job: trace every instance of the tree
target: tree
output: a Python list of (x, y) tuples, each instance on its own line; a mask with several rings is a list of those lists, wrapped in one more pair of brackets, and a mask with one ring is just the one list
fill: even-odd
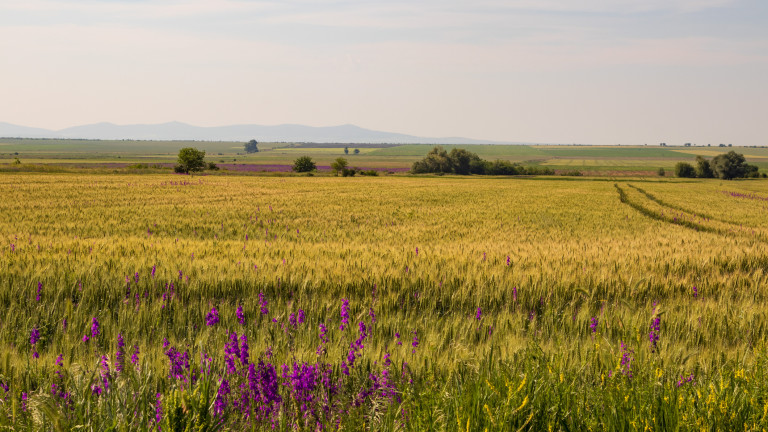
[(730, 150), (728, 153), (718, 155), (711, 160), (710, 165), (715, 176), (721, 179), (726, 179), (741, 178), (754, 175), (757, 171), (757, 167), (746, 163), (746, 159), (743, 155)]
[(246, 153), (254, 153), (259, 152), (258, 146), (258, 142), (254, 139), (251, 140), (244, 145)]
[(178, 162), (175, 168), (176, 172), (180, 172), (187, 173), (201, 171), (206, 167), (204, 159), (205, 155), (205, 151), (190, 147), (186, 148), (182, 148), (179, 152), (178, 157)]
[(435, 146), (426, 156), (423, 160), (414, 162), (411, 171), (414, 173), (448, 173), (452, 172), (452, 162), (447, 152), (440, 146)]
[(331, 163), (331, 167), (335, 175), (339, 175), (337, 174), (348, 167), (348, 163), (346, 159), (340, 157), (335, 160), (335, 161)]
[(696, 165), (696, 176), (700, 178), (713, 178), (714, 174), (711, 167), (710, 162), (699, 155), (696, 158), (697, 167)]
[(360, 151), (357, 147), (355, 150), (354, 148), (354, 154), (356, 155), (360, 153)]
[(661, 177), (665, 176), (666, 173), (663, 167), (660, 167), (657, 172), (658, 176), (662, 176)]
[(301, 156), (295, 160), (292, 169), (295, 172), (301, 173), (302, 172), (310, 172), (316, 170), (316, 165), (312, 158), (308, 156)]
[(686, 162), (678, 162), (675, 166), (675, 176), (683, 178), (692, 178), (696, 176), (695, 170), (693, 166)]
[(345, 154), (349, 154), (349, 150), (348, 147), (345, 146), (344, 148), (344, 152)]
[(470, 174), (473, 161), (479, 161), (480, 159), (478, 155), (463, 149), (453, 148), (450, 153), (449, 157), (452, 164), (453, 171), (457, 174), (465, 175)]

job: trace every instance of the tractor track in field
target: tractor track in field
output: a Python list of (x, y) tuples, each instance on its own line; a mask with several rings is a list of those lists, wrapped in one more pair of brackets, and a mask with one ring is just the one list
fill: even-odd
[[(736, 235), (758, 241), (764, 243), (768, 243), (768, 238), (762, 233), (757, 233), (749, 236), (745, 233), (736, 230), (737, 226), (733, 222), (712, 218), (706, 215), (706, 220), (713, 220), (724, 224), (733, 226), (733, 229), (726, 229), (710, 226), (697, 222), (683, 218), (679, 218), (675, 217), (671, 219), (660, 213), (649, 208), (638, 202), (631, 200), (624, 189), (619, 186), (618, 183), (614, 183), (621, 202), (631, 207), (640, 213), (650, 218), (663, 222), (687, 228), (699, 232), (706, 232), (716, 234), (727, 237), (732, 235)], [(637, 187), (627, 184), (627, 186), (643, 194), (646, 198), (664, 208), (685, 212), (689, 215), (696, 216), (689, 211), (668, 204), (652, 198), (649, 194)]]

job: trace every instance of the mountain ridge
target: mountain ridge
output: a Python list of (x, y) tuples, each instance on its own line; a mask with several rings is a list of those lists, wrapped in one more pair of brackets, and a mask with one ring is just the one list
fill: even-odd
[(446, 137), (434, 138), (367, 129), (351, 124), (332, 126), (309, 126), (298, 124), (264, 125), (252, 124), (238, 124), (222, 126), (202, 127), (176, 121), (164, 122), (166, 123), (121, 125), (108, 122), (102, 122), (76, 126), (55, 130), (23, 126), (0, 122), (0, 137), (13, 138), (89, 139), (118, 140), (160, 140), (225, 141), (247, 141), (251, 139), (266, 142), (307, 142), (330, 143), (382, 143), (405, 144), (520, 144), (506, 141), (497, 141), (458, 137)]

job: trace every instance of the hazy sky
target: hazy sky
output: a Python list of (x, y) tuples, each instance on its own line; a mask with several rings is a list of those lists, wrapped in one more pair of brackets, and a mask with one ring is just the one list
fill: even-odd
[(104, 121), (121, 124), (178, 121), (204, 126), (250, 123), (269, 124), (294, 123), (323, 126), (351, 123), (367, 128), (434, 137), (456, 136), (511, 141), (608, 144), (709, 143), (768, 145), (768, 0), (359, 0), (351, 1), (297, 0), (148, 1), (136, 0), (0, 0), (0, 122), (55, 129)]

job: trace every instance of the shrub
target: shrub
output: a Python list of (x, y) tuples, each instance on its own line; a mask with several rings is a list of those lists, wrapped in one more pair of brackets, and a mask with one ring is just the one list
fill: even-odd
[(577, 170), (568, 170), (570, 171), (565, 171), (560, 174), (560, 175), (565, 176), (583, 176), (583, 174), (581, 171)]
[(301, 156), (294, 161), (292, 169), (295, 172), (301, 173), (302, 172), (310, 172), (316, 170), (316, 165), (310, 156)]
[(750, 176), (758, 170), (756, 166), (747, 164), (744, 155), (730, 150), (728, 153), (719, 155), (713, 158), (710, 163), (712, 170), (717, 177), (721, 179), (726, 179), (741, 178)]
[(339, 175), (337, 174), (342, 171), (347, 168), (348, 164), (347, 160), (343, 158), (339, 157), (335, 161), (331, 163), (331, 167), (335, 175)]
[(700, 178), (713, 178), (714, 174), (709, 161), (705, 159), (701, 156), (696, 156), (696, 176)]
[(199, 171), (203, 170), (206, 166), (204, 159), (205, 155), (205, 151), (190, 147), (180, 149), (178, 156), (178, 162), (177, 166), (180, 171), (176, 171), (186, 173)]
[(675, 166), (675, 176), (682, 178), (692, 178), (696, 176), (695, 168), (690, 164), (685, 162), (678, 162)]

